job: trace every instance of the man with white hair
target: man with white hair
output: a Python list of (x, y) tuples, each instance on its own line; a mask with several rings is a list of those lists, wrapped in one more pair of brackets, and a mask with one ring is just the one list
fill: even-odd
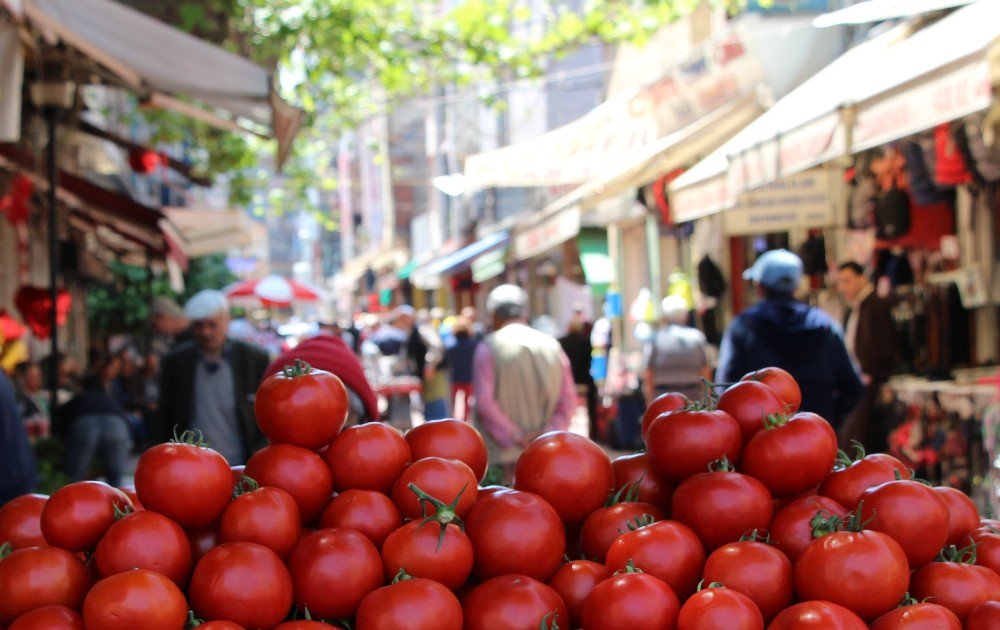
[(644, 348), (645, 370), (643, 386), (647, 402), (666, 392), (680, 392), (692, 400), (699, 400), (705, 390), (700, 379), (709, 377), (706, 336), (700, 331), (688, 326), (689, 309), (682, 296), (671, 295), (661, 301), (661, 325)]
[(253, 345), (227, 336), (230, 317), (228, 301), (223, 293), (213, 290), (204, 290), (192, 297), (185, 306), (184, 314), (191, 322), (194, 340), (180, 344), (163, 359), (161, 369), (159, 416), (151, 431), (154, 440), (160, 442), (169, 441), (176, 428), (177, 433), (189, 429), (202, 430), (212, 447), (223, 455), (231, 465), (243, 465), (253, 452), (267, 444), (257, 425), (253, 411), (254, 395), (269, 362), (267, 352)]

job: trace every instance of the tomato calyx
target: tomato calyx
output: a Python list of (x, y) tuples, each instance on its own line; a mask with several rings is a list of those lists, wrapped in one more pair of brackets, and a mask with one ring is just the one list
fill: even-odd
[[(443, 544), (448, 524), (455, 524), (460, 530), (465, 531), (464, 521), (457, 515), (456, 510), (463, 494), (467, 488), (467, 484), (463, 486), (454, 499), (450, 504), (446, 504), (442, 501), (426, 493), (413, 483), (409, 483), (408, 488), (417, 496), (422, 512), (422, 520), (418, 529), (432, 522), (438, 523), (440, 527), (437, 550), (440, 550)], [(428, 516), (428, 504), (435, 508), (435, 513)]]
[(390, 584), (395, 584), (404, 581), (414, 579), (414, 577), (406, 572), (405, 568), (400, 568), (396, 574)]
[(540, 630), (560, 630), (557, 622), (558, 616), (558, 610), (553, 610), (544, 616), (541, 621), (539, 626)]
[(708, 471), (712, 473), (719, 472), (735, 472), (736, 470), (735, 466), (730, 462), (727, 456), (724, 456), (720, 459), (709, 463), (708, 467)]
[(641, 574), (645, 572), (634, 565), (634, 560), (630, 558), (626, 563), (624, 568), (616, 571), (613, 575), (615, 576), (623, 574)]
[(4, 542), (0, 547), (0, 561), (10, 555), (13, 551), (12, 545), (8, 542)]
[(617, 533), (622, 534), (629, 532), (637, 531), (637, 530), (650, 525), (656, 522), (656, 518), (650, 514), (646, 513), (641, 515), (636, 516), (628, 522), (626, 524), (627, 531), (623, 531), (619, 528)]
[(700, 592), (706, 589), (727, 588), (723, 583), (716, 581), (712, 581), (705, 587), (705, 580), (703, 579), (699, 581), (695, 592)]
[(243, 475), (240, 479), (234, 486), (232, 494), (232, 498), (235, 499), (242, 495), (259, 489), (259, 485), (258, 482), (249, 476)]
[(842, 470), (848, 468), (854, 463), (863, 459), (867, 455), (866, 450), (862, 443), (856, 440), (851, 440), (851, 444), (855, 451), (855, 454), (853, 458), (844, 451), (839, 448), (834, 466), (834, 470)]
[(135, 511), (133, 506), (126, 504), (120, 505), (116, 502), (113, 506), (114, 521), (116, 522), (127, 516)]
[(772, 540), (768, 531), (766, 530), (754, 529), (749, 532), (744, 534), (740, 537), (739, 542), (757, 542), (768, 545), (776, 545), (776, 543)]
[(790, 420), (791, 416), (790, 414), (773, 413), (771, 414), (766, 414), (762, 415), (764, 430), (771, 430), (784, 425)]
[(609, 507), (623, 503), (632, 503), (637, 502), (641, 483), (645, 476), (644, 472), (638, 479), (627, 483), (611, 495), (605, 503), (605, 507)]
[(178, 426), (174, 426), (173, 438), (170, 443), (181, 445), (187, 445), (208, 448), (211, 442), (207, 439), (202, 431), (197, 429), (192, 429), (186, 430), (178, 435), (177, 430)]
[(956, 545), (945, 546), (938, 555), (935, 561), (942, 562), (947, 562), (972, 565), (976, 564), (978, 544), (974, 542), (968, 546), (960, 548)]
[(866, 521), (862, 521), (862, 503), (859, 503), (857, 509), (847, 515), (843, 519), (825, 510), (819, 510), (809, 522), (812, 532), (812, 538), (817, 539), (830, 534), (840, 532), (846, 532), (859, 533), (865, 530), (872, 520), (876, 519), (877, 513), (873, 513), (872, 517)]
[(296, 359), (293, 365), (287, 365), (282, 368), (282, 373), (285, 378), (292, 379), (310, 374), (312, 370), (312, 366), (306, 362), (300, 359)]

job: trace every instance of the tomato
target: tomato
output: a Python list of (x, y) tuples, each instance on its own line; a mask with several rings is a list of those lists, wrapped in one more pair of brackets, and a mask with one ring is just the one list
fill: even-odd
[(813, 413), (803, 412), (795, 414), (786, 420), (780, 417), (768, 420), (765, 424), (765, 429), (755, 434), (744, 447), (741, 462), (741, 471), (761, 481), (775, 497), (788, 497), (804, 492), (821, 484), (831, 472), (838, 453), (836, 433), (827, 421)]
[(786, 403), (769, 387), (761, 382), (753, 381), (741, 381), (732, 385), (724, 391), (717, 401), (716, 408), (727, 413), (735, 419), (740, 426), (742, 438), (745, 443), (765, 426), (765, 420), (768, 416), (788, 413)]
[(745, 595), (729, 588), (716, 588), (710, 587), (699, 591), (685, 602), (680, 611), (677, 624), (678, 630), (764, 630), (764, 621), (761, 612), (752, 600)]
[(566, 548), (566, 534), (562, 523), (554, 509), (537, 494), (504, 489), (478, 501), (465, 520), (466, 530), (474, 548), (474, 572), (479, 579), (483, 580), (507, 574), (521, 574), (540, 580), (547, 580), (561, 564)]
[(647, 628), (651, 630), (672, 630), (676, 627), (680, 606), (677, 596), (665, 582), (654, 576), (639, 572), (626, 572), (609, 578), (596, 585), (583, 605), (583, 630), (602, 630), (612, 628)]
[(795, 564), (794, 571), (796, 590), (801, 600), (822, 600), (841, 605), (865, 619), (873, 619), (887, 612), (896, 606), (907, 591), (909, 571), (905, 553), (895, 540), (879, 531), (841, 531), (822, 536), (805, 548)]
[(610, 577), (610, 573), (605, 565), (587, 560), (574, 560), (561, 566), (546, 583), (555, 590), (566, 606), (569, 616), (569, 628), (579, 628), (582, 622), (582, 615), (584, 602), (597, 584)]
[(332, 528), (318, 531), (304, 538), (297, 544), (288, 560), (288, 565), (295, 588), (295, 604), (300, 608), (306, 608), (316, 617), (332, 619), (346, 618), (354, 616), (362, 599), (383, 584), (383, 568), (379, 553), (369, 540), (360, 533), (346, 529)]
[(320, 621), (304, 620), (296, 620), (283, 623), (275, 628), (275, 630), (337, 630), (337, 627)]
[(916, 603), (897, 608), (881, 616), (870, 625), (871, 630), (962, 630), (962, 624), (956, 616), (948, 609), (934, 603)]
[(357, 612), (356, 630), (462, 630), (463, 624), (462, 606), (453, 593), (440, 584), (431, 580), (417, 578), (403, 580), (375, 590), (363, 599)]
[(324, 458), (332, 474), (336, 489), (341, 492), (350, 489), (374, 490), (388, 494), (403, 471), (412, 460), (409, 445), (400, 432), (387, 424), (372, 422), (346, 428), (332, 442)]
[(535, 493), (552, 505), (565, 523), (581, 522), (592, 512), (602, 506), (614, 488), (614, 472), (608, 455), (594, 442), (579, 435), (564, 431), (554, 431), (542, 435), (530, 443), (517, 460), (514, 472), (514, 489)]
[(454, 418), (427, 422), (408, 431), (404, 437), (410, 448), (411, 456), (414, 461), (428, 457), (438, 457), (465, 462), (472, 470), (477, 480), (483, 480), (487, 470), (488, 456), (486, 444), (481, 434), (470, 424)]
[(147, 630), (182, 630), (187, 625), (187, 603), (183, 594), (174, 582), (157, 572), (144, 569), (135, 569), (105, 578), (95, 584), (88, 594), (83, 605), (83, 619), (87, 628), (99, 628), (103, 630), (133, 630), (138, 627)]
[(652, 505), (627, 501), (593, 511), (583, 524), (581, 535), (581, 551), (586, 557), (593, 558), (602, 563), (606, 560), (607, 552), (614, 540), (622, 533), (641, 526), (647, 520), (651, 522), (663, 520), (664, 516), (660, 510)]
[(186, 532), (188, 540), (190, 544), (192, 557), (192, 564), (196, 565), (205, 554), (217, 547), (220, 543), (218, 532), (213, 526), (206, 528)]
[(736, 464), (742, 448), (742, 436), (739, 426), (731, 416), (721, 411), (682, 410), (659, 416), (650, 426), (648, 438), (648, 454), (653, 467), (667, 480), (679, 481), (706, 470), (709, 464), (724, 457)]
[(644, 443), (646, 442), (649, 428), (653, 421), (660, 415), (674, 411), (680, 410), (688, 406), (691, 402), (685, 395), (675, 392), (669, 392), (660, 395), (650, 403), (644, 413), (641, 423), (641, 435)]
[(911, 594), (921, 602), (927, 599), (952, 611), (964, 623), (974, 608), (983, 602), (1000, 599), (1000, 577), (993, 571), (984, 567), (958, 562), (932, 562), (919, 569), (913, 574), (910, 587)]
[(0, 560), (0, 623), (6, 623), (33, 609), (49, 605), (62, 605), (78, 611), (92, 582), (91, 573), (75, 554), (60, 548), (46, 547), (20, 549)]
[(490, 485), (486, 486), (479, 486), (477, 493), (477, 500), (481, 499), (484, 497), (497, 492), (511, 490), (507, 486), (497, 485)]
[(333, 484), (329, 468), (318, 455), (304, 448), (283, 444), (269, 446), (255, 453), (247, 463), (246, 474), (263, 487), (275, 487), (286, 491), (296, 502), (302, 522), (307, 524), (313, 522), (330, 502)]
[(505, 575), (488, 580), (473, 589), (463, 598), (464, 630), (539, 630), (545, 621), (558, 623), (561, 627), (567, 627), (568, 613), (564, 604), (557, 593), (550, 587), (530, 577), (522, 575)]
[(460, 518), (464, 518), (477, 500), (477, 480), (471, 468), (463, 462), (435, 457), (430, 457), (413, 462), (396, 481), (392, 491), (392, 499), (405, 518), (412, 519), (422, 518), (425, 508), (428, 515), (435, 514), (436, 508), (426, 501), (422, 505), (416, 493), (410, 487), (411, 483), (423, 492), (447, 505), (455, 502), (454, 513)]
[(284, 559), (299, 540), (301, 527), (298, 508), (293, 498), (285, 491), (275, 487), (263, 487), (241, 494), (233, 500), (223, 513), (219, 525), (219, 538), (221, 542), (253, 542), (267, 547)]
[(47, 546), (41, 531), (41, 513), (48, 496), (39, 494), (26, 494), (15, 498), (0, 506), (0, 544), (9, 543), (13, 550), (29, 547), (36, 547)]
[(402, 525), (403, 517), (391, 499), (382, 493), (375, 491), (351, 489), (344, 492), (336, 497), (323, 512), (320, 522), (321, 528), (343, 528), (352, 529), (365, 535), (379, 549), (387, 536)]
[(1000, 571), (1000, 535), (992, 534), (977, 533), (972, 535), (972, 539), (976, 544), (976, 564), (990, 569), (996, 572)]
[(967, 536), (979, 527), (979, 516), (978, 509), (971, 499), (963, 492), (955, 488), (939, 486), (932, 488), (944, 501), (948, 509), (948, 535), (946, 545), (958, 545), (963, 544)]
[(411, 521), (388, 536), (382, 547), (382, 557), (386, 578), (390, 580), (403, 568), (410, 576), (434, 580), (454, 591), (463, 585), (471, 573), (473, 565), (473, 547), (467, 535), (456, 524), (443, 524), (433, 521)]
[(145, 509), (139, 500), (134, 485), (126, 485), (117, 487), (129, 500), (132, 506), (133, 511), (142, 511)]
[(832, 499), (850, 511), (855, 509), (862, 494), (869, 488), (887, 482), (896, 480), (895, 471), (899, 471), (901, 479), (910, 479), (910, 474), (899, 460), (889, 455), (879, 454), (865, 455), (863, 449), (856, 447), (858, 451), (857, 457), (852, 461), (845, 455), (838, 457), (837, 466), (821, 485), (818, 493)]
[(822, 512), (827, 516), (835, 516), (842, 519), (846, 516), (848, 511), (834, 500), (823, 496), (816, 495), (799, 498), (782, 508), (773, 518), (768, 530), (773, 542), (794, 563), (801, 553), (814, 539), (811, 522), (818, 512)]
[(785, 370), (775, 367), (768, 367), (744, 375), (740, 381), (755, 381), (760, 382), (772, 389), (788, 407), (786, 413), (795, 413), (799, 410), (801, 403), (801, 391), (795, 379)]
[(916, 569), (933, 560), (944, 546), (948, 536), (949, 516), (947, 505), (940, 495), (924, 484), (909, 480), (888, 482), (866, 490), (860, 497), (861, 517), (869, 529), (886, 533), (900, 544), (907, 556), (911, 568)]
[(70, 484), (59, 489), (45, 502), (40, 517), (40, 528), (47, 544), (76, 552), (92, 550), (115, 521), (115, 509), (122, 511), (131, 506), (128, 499), (122, 492), (100, 481), (83, 481)]
[(673, 496), (671, 514), (673, 519), (690, 527), (699, 537), (706, 549), (711, 550), (733, 541), (739, 540), (741, 536), (754, 530), (766, 530), (773, 516), (773, 500), (767, 489), (760, 481), (744, 474), (719, 470), (694, 475), (679, 485)]
[(159, 444), (145, 451), (139, 459), (135, 473), (135, 487), (140, 500), (145, 508), (162, 514), (186, 529), (196, 529), (206, 527), (216, 521), (230, 501), (233, 489), (232, 473), (224, 457), (210, 448), (187, 442)]
[(288, 571), (274, 552), (257, 543), (235, 542), (223, 544), (208, 552), (196, 566), (189, 586), (189, 601), (196, 615), (201, 618), (230, 620), (249, 628), (270, 628), (281, 622), (289, 612), (292, 602), (292, 583)]
[[(996, 601), (988, 601), (982, 603), (975, 607), (966, 619), (965, 630), (990, 630), (1000, 627), (1000, 602)], [(14, 630), (13, 626), (10, 630)]]
[(8, 627), (8, 630), (85, 630), (83, 620), (79, 613), (65, 606), (57, 605), (50, 605), (38, 608), (22, 615)]
[(712, 552), (707, 559), (703, 573), (705, 584), (719, 583), (750, 598), (759, 609), (765, 621), (773, 618), (793, 600), (793, 571), (792, 564), (783, 553), (774, 547), (761, 542), (748, 540), (728, 544)]
[(636, 500), (643, 503), (654, 505), (666, 514), (669, 510), (674, 489), (673, 485), (664, 479), (652, 468), (647, 452), (618, 456), (612, 463), (615, 476), (614, 487), (621, 488), (629, 484), (638, 484), (639, 491)]
[(311, 450), (316, 450), (330, 443), (340, 431), (347, 419), (349, 404), (347, 391), (341, 380), (330, 372), (314, 368), (297, 359), (294, 365), (288, 366), (265, 379), (258, 387), (254, 401), (254, 412), (257, 423), (264, 435), (274, 444), (289, 444)]
[(806, 601), (785, 609), (772, 621), (767, 630), (867, 630), (867, 626), (862, 619), (848, 609), (828, 601)]
[(215, 620), (204, 622), (196, 627), (200, 630), (245, 630), (243, 626), (234, 622), (226, 620)]
[(127, 515), (112, 525), (98, 544), (94, 557), (99, 575), (105, 577), (126, 572), (134, 568), (145, 569), (158, 572), (182, 587), (186, 584), (192, 564), (190, 543), (184, 531), (175, 523), (160, 514), (148, 510)]
[(700, 579), (705, 562), (705, 551), (695, 532), (685, 525), (675, 521), (660, 521), (633, 531), (625, 533), (617, 538), (609, 550), (606, 565), (611, 572), (624, 571), (631, 560), (636, 568), (664, 581), (682, 601), (693, 594)]

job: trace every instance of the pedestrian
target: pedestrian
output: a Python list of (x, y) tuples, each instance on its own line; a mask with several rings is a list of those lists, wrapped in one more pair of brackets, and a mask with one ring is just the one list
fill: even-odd
[(447, 366), (444, 344), (437, 330), (424, 315), (418, 320), (414, 310), (409, 304), (396, 308), (393, 326), (407, 333), (407, 339), (404, 350), (412, 374), (421, 380), (425, 420), (436, 420), (448, 417), (448, 396), (449, 392)]
[(180, 344), (161, 361), (159, 413), (156, 426), (150, 428), (153, 442), (166, 442), (175, 434), (191, 428), (201, 431), (214, 449), (221, 453), (232, 466), (242, 464), (257, 450), (267, 444), (256, 423), (253, 408), (254, 394), (270, 361), (267, 353), (260, 347), (226, 336), (230, 319), (228, 302), (224, 294), (215, 290), (202, 290), (185, 304), (184, 314), (191, 322), (195, 340)]
[(477, 311), (474, 307), (468, 306), (461, 310), (461, 316), (471, 323), (472, 335), (478, 340), (482, 340), (486, 334), (485, 326), (479, 321)]
[(24, 423), (18, 410), (14, 389), (5, 372), (0, 369), (0, 506), (12, 499), (23, 494), (30, 493), (34, 488), (37, 481), (37, 471), (36, 462)]
[(187, 341), (193, 341), (194, 337), (191, 325), (182, 308), (172, 298), (165, 296), (159, 296), (154, 299), (151, 312), (152, 319), (151, 324), (154, 336), (152, 347), (159, 357), (165, 356), (174, 346)]
[[(471, 411), (473, 404), (473, 361), (476, 348), (480, 340), (474, 336), (471, 322), (463, 316), (458, 316), (451, 327), (451, 333), (446, 343), (446, 353), (450, 370), (450, 375), (452, 391), (452, 407), (456, 416), (467, 422), (471, 419)], [(462, 406), (462, 413), (458, 414), (459, 404), (459, 394), (461, 394)]]
[(673, 295), (662, 299), (660, 325), (645, 345), (644, 352), (645, 373), (643, 381), (644, 393), (648, 402), (666, 392), (678, 392), (697, 402), (706, 392), (701, 378), (711, 379), (711, 373), (708, 365), (707, 342), (705, 335), (698, 329), (688, 326), (689, 310), (683, 296)]
[(837, 277), (837, 289), (850, 307), (845, 322), (845, 343), (849, 353), (860, 371), (865, 391), (860, 403), (851, 415), (841, 431), (841, 443), (848, 446), (853, 439), (861, 442), (869, 452), (885, 452), (888, 447), (888, 436), (893, 424), (892, 420), (876, 412), (876, 404), (881, 388), (889, 379), (895, 364), (896, 338), (890, 303), (876, 294), (873, 285), (866, 276), (862, 267), (857, 262), (845, 262), (839, 266)]
[(574, 317), (569, 323), (566, 335), (560, 338), (559, 342), (570, 363), (578, 396), (586, 398), (589, 426), (589, 434), (591, 438), (596, 440), (598, 436), (597, 417), (597, 389), (591, 371), (593, 348), (587, 326), (586, 319)]
[(548, 430), (567, 430), (577, 405), (576, 391), (569, 360), (555, 339), (527, 326), (527, 295), (522, 288), (510, 284), (497, 287), (488, 295), (487, 308), (493, 330), (476, 349), (473, 370), (474, 392), (477, 403), (477, 419), (490, 452), (490, 461), (504, 467), (508, 474), (523, 448), (535, 438)]
[(803, 264), (799, 257), (783, 248), (766, 252), (743, 275), (744, 279), (752, 281), (763, 299), (736, 317), (726, 331), (721, 344), (716, 382), (723, 383), (735, 382), (748, 372), (771, 366), (779, 367), (789, 372), (800, 385), (802, 396), (801, 410), (817, 413), (839, 430), (847, 413), (852, 410), (862, 395), (863, 386), (846, 349), (840, 327), (823, 311), (796, 300), (794, 294), (802, 278)]
[(24, 361), (15, 366), (13, 377), (13, 385), (15, 389), (18, 410), (27, 430), (31, 440), (49, 437), (51, 429), (47, 398), (43, 388), (44, 381), (41, 368), (36, 362)]

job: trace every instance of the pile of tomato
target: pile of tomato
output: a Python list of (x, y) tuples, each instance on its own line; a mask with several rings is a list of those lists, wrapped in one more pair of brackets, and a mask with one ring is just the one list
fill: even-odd
[(962, 629), (1000, 629), (1000, 522), (981, 519), (973, 502), (958, 490), (925, 485), (889, 454), (840, 453), (831, 425), (814, 414), (797, 411), (802, 399), (794, 379), (779, 369), (761, 370), (697, 405), (675, 393), (653, 400), (642, 421), (646, 451), (614, 459), (585, 437), (566, 432), (545, 433), (529, 444), (515, 465), (513, 487), (479, 486), (487, 471), (487, 447), (475, 427), (456, 420), (429, 421), (404, 434), (380, 422), (343, 428), (348, 396), (337, 377), (299, 364), (264, 381), (255, 400), (258, 422), (271, 444), (235, 468), (191, 433), (145, 451), (138, 462), (134, 488), (117, 489), (93, 480), (68, 485), (49, 496), (25, 495), (0, 508), (0, 541), (7, 541), (0, 565), (0, 627), (9, 630), (174, 630), (196, 626), (204, 630), (353, 628), (357, 630), (618, 630)]

